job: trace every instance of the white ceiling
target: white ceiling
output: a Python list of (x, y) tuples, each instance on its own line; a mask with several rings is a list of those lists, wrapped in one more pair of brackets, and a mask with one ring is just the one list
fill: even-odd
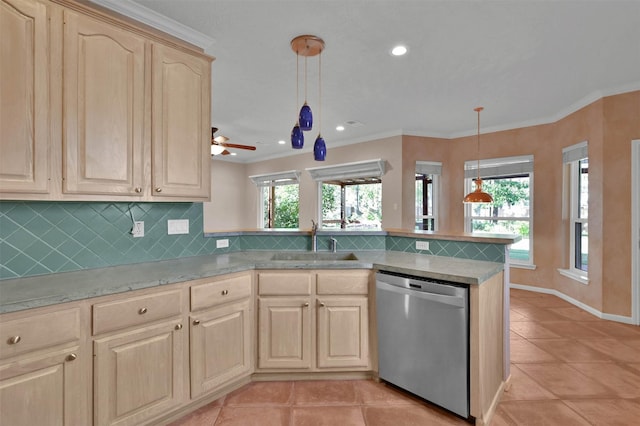
[[(299, 34), (313, 34), (323, 38), (327, 46), (322, 56), (322, 131), (330, 159), (332, 147), (401, 134), (452, 137), (476, 133), (476, 114), (472, 109), (479, 105), (486, 107), (482, 115), (482, 132), (550, 122), (602, 96), (640, 89), (640, 1), (478, 1), (272, 0), (130, 0), (213, 38), (206, 51), (216, 57), (212, 67), (212, 124), (233, 143), (257, 145), (256, 152), (235, 150), (239, 155), (224, 160), (247, 162), (300, 153), (290, 148), (290, 133), (300, 107), (295, 105), (296, 57), (290, 47), (290, 40)], [(305, 151), (310, 151), (318, 132), (317, 57), (309, 59), (309, 102), (315, 114), (314, 130), (305, 133)], [(404, 57), (392, 57), (388, 51), (399, 42), (410, 49)], [(336, 132), (335, 126), (353, 120), (363, 124), (358, 127), (347, 126), (345, 132)], [(284, 146), (277, 143), (281, 138), (288, 142)]]

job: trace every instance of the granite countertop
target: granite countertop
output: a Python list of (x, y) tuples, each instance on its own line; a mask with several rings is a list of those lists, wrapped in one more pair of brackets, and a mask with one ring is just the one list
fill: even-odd
[[(353, 251), (358, 260), (334, 260), (323, 258), (324, 252), (316, 259), (288, 260), (272, 260), (275, 254), (279, 258), (298, 257), (302, 252), (245, 251), (225, 254), (193, 257), (53, 274), (0, 281), (0, 313), (4, 313), (141, 289), (254, 269), (377, 269), (474, 285), (480, 284), (503, 269), (504, 265), (500, 263), (391, 251)], [(352, 252), (337, 252), (344, 255)]]

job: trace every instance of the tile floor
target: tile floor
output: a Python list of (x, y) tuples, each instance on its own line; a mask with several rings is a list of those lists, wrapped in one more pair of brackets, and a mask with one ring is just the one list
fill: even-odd
[[(510, 390), (504, 394), (491, 424), (496, 426), (513, 425), (612, 425), (627, 426), (640, 424), (640, 327), (601, 320), (554, 296), (517, 290), (511, 290), (511, 362), (512, 384)], [(254, 382), (174, 422), (170, 426), (389, 426), (466, 425), (465, 421), (386, 385), (365, 380), (340, 381)]]

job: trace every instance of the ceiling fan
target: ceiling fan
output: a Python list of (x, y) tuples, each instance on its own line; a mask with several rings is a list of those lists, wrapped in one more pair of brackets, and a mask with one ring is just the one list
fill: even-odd
[(211, 155), (228, 155), (232, 153), (226, 149), (229, 148), (250, 150), (254, 151), (257, 148), (253, 146), (228, 143), (226, 142), (230, 139), (225, 136), (221, 135), (216, 137), (215, 134), (219, 129), (215, 127), (212, 127), (211, 138)]

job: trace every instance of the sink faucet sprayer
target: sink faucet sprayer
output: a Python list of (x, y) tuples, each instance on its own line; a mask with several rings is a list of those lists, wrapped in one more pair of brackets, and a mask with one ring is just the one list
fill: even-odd
[(316, 222), (312, 219), (311, 238), (312, 246), (311, 250), (314, 252), (318, 251), (317, 250), (317, 231), (318, 227)]

